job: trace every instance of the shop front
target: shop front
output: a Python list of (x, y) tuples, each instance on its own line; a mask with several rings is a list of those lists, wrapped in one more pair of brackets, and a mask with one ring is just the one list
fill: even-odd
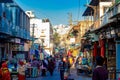
[(116, 29), (116, 25), (113, 21), (113, 23), (108, 24), (95, 31), (96, 35), (97, 33), (99, 37), (99, 40), (95, 42), (94, 41), (93, 50), (93, 58), (94, 56), (93, 61), (94, 64), (95, 62), (95, 57), (98, 56), (98, 55), (103, 57), (104, 59), (104, 64), (105, 68), (109, 71), (108, 77), (110, 78), (108, 79), (116, 79), (116, 66), (118, 63), (116, 61), (118, 57), (116, 57), (118, 53), (116, 53), (117, 46), (116, 45), (116, 37), (117, 39), (116, 31), (117, 27)]

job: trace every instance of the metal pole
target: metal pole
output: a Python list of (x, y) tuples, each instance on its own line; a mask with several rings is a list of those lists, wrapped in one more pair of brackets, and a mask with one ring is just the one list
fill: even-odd
[(32, 49), (34, 49), (34, 32), (35, 24), (32, 24)]

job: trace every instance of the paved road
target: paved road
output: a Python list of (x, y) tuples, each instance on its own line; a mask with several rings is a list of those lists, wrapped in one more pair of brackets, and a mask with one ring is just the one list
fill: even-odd
[[(46, 77), (39, 76), (38, 78), (28, 78), (25, 80), (60, 80), (60, 75), (58, 70), (57, 69), (54, 71), (54, 75), (52, 76), (51, 77), (48, 71)], [(70, 78), (74, 78), (74, 80), (93, 80), (91, 78), (86, 76), (83, 74), (79, 75), (79, 77), (76, 73), (76, 71), (73, 67), (71, 70), (71, 73)]]

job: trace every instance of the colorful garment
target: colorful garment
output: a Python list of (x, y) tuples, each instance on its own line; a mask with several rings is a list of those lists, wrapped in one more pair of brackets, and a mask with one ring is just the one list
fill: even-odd
[(25, 69), (24, 62), (20, 61), (19, 64), (20, 65), (18, 69), (18, 80), (25, 80)]
[(7, 64), (5, 61), (2, 65), (1, 72), (2, 70), (2, 80), (11, 80), (11, 78), (10, 73), (8, 69)]
[(93, 56), (96, 57), (97, 55), (97, 46), (98, 46), (96, 42), (94, 44), (93, 52)]
[(2, 70), (0, 68), (0, 80), (2, 80)]
[(104, 40), (101, 39), (99, 42), (101, 48), (100, 52), (101, 50), (101, 52), (100, 56), (104, 57), (105, 55), (105, 45)]

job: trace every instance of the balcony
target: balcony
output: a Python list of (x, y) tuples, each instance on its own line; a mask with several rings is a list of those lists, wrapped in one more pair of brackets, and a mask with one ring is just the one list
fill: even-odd
[(27, 32), (24, 28), (24, 34), (23, 38), (26, 39), (27, 39)]
[(25, 29), (21, 28), (16, 32), (18, 33), (18, 37), (25, 39), (29, 39), (30, 38), (29, 34)]
[(30, 40), (30, 32), (27, 31), (27, 39)]
[(11, 27), (8, 22), (7, 19), (2, 19), (0, 23), (0, 33), (11, 35), (11, 29), (10, 31)]
[(111, 15), (110, 18), (113, 18), (118, 16), (119, 14), (120, 16), (120, 1), (119, 3), (113, 6), (110, 10)]
[(120, 3), (119, 3), (115, 5), (114, 6), (109, 8), (109, 9), (101, 18), (101, 26), (103, 26), (111, 22), (113, 22), (113, 18), (118, 17), (116, 16), (120, 16)]
[(22, 32), (20, 30), (19, 26), (15, 26), (13, 27), (12, 28), (12, 36), (15, 37), (20, 37), (20, 35)]
[(20, 28), (19, 31), (19, 35), (22, 39), (23, 35), (22, 28)]

